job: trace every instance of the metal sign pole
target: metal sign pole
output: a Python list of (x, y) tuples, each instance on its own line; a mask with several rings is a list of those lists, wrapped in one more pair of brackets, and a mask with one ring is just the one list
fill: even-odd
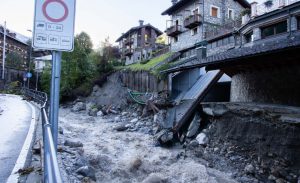
[(53, 60), (52, 65), (52, 74), (51, 87), (50, 116), (50, 120), (53, 137), (53, 138), (55, 149), (57, 152), (57, 148), (58, 128), (58, 121), (59, 107), (60, 91), (60, 87), (61, 67), (61, 60), (62, 52), (58, 51), (53, 51), (52, 56), (53, 57), (52, 60)]

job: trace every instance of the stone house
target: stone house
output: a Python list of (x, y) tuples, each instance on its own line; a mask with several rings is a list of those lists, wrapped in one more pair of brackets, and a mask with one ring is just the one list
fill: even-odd
[[(20, 40), (16, 38), (16, 33), (10, 32), (7, 28), (6, 37), (6, 56), (10, 53), (15, 53), (19, 55), (22, 60), (22, 62), (20, 66), (21, 69), (23, 69), (27, 68), (26, 64), (28, 63), (29, 55), (29, 45)], [(1, 25), (0, 30), (0, 62), (2, 66), (3, 50), (3, 42), (4, 36), (3, 31), (4, 33), (4, 29)]]
[[(230, 93), (230, 102), (249, 102), (272, 103), (296, 106), (300, 106), (300, 96), (299, 98), (300, 86), (299, 80), (300, 74), (300, 67), (299, 62), (300, 56), (299, 52), (300, 48), (300, 0), (294, 0), (287, 1), (281, 0), (273, 0), (271, 5), (266, 6), (266, 3), (259, 4), (254, 1), (251, 5), (251, 14), (247, 15), (241, 27), (230, 34), (233, 38), (233, 40), (226, 49), (211, 54), (204, 57), (200, 55), (192, 57), (189, 62), (181, 63), (169, 69), (167, 72), (172, 73), (187, 71), (188, 72), (193, 69), (205, 67), (207, 71), (219, 69), (232, 78)], [(218, 36), (211, 44), (215, 44), (224, 38), (224, 36)], [(207, 49), (207, 53), (212, 46), (209, 42)]]
[[(6, 82), (16, 81), (17, 80), (21, 81), (23, 80), (23, 76), (25, 72), (28, 67), (29, 55), (30, 46), (26, 43), (18, 39), (16, 33), (10, 31), (10, 30), (6, 29), (6, 47), (5, 51), (6, 55), (6, 59), (8, 58), (9, 54), (14, 54), (14, 56), (18, 55), (19, 59), (18, 62), (6, 62), (5, 67), (5, 75), (4, 75)], [(4, 31), (4, 27), (0, 26), (0, 63), (1, 67), (0, 72), (0, 76), (2, 76), (2, 72), (3, 72), (2, 68), (3, 64), (3, 51)]]
[(139, 26), (135, 27), (133, 27), (125, 33), (116, 40), (119, 44), (122, 60), (125, 61), (126, 66), (127, 65), (132, 64), (137, 62), (151, 58), (153, 50), (154, 51), (160, 49), (160, 45), (159, 45), (155, 43), (158, 36), (159, 36), (163, 33), (161, 31), (150, 24), (148, 24), (144, 25), (144, 21), (140, 20), (139, 22)]
[[(170, 38), (170, 42), (172, 51), (179, 51), (183, 52), (190, 49), (195, 47), (195, 44), (200, 42), (213, 36), (215, 36), (215, 30), (217, 30), (225, 25), (231, 28), (239, 23), (241, 19), (241, 12), (246, 8), (250, 8), (250, 4), (245, 0), (210, 0), (206, 1), (200, 0), (172, 0), (172, 6), (163, 12), (162, 15), (169, 15), (171, 19), (167, 22), (168, 26), (166, 33)], [(190, 54), (196, 54), (194, 52)]]
[[(196, 57), (199, 52), (205, 56), (224, 50), (233, 45), (234, 39), (232, 33), (233, 29), (241, 26), (241, 12), (250, 7), (250, 4), (245, 0), (211, 0), (207, 1), (199, 0), (179, 0), (181, 1), (172, 0), (172, 6), (163, 12), (162, 15), (169, 15), (171, 19), (167, 21), (167, 28), (166, 32), (169, 37), (169, 42), (171, 46), (171, 51), (181, 53), (180, 57), (176, 62), (189, 62), (193, 60), (193, 57)], [(170, 84), (169, 89), (174, 97), (175, 97), (189, 90), (202, 76), (206, 74), (205, 68), (196, 67), (192, 69), (173, 73), (169, 75), (169, 82)], [(216, 89), (213, 93), (220, 93), (227, 94), (216, 100), (229, 101), (230, 79), (228, 76), (223, 76), (215, 88)], [(207, 45), (211, 49), (205, 49)], [(220, 36), (220, 35), (222, 35), (222, 40)], [(205, 50), (202, 51), (203, 47)]]

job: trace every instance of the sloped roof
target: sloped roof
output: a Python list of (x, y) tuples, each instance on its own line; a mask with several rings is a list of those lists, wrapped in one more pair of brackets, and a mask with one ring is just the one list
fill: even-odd
[[(226, 63), (232, 63), (238, 60), (245, 58), (250, 58), (266, 54), (271, 54), (277, 52), (296, 49), (299, 50), (300, 46), (300, 33), (296, 32), (289, 36), (289, 34), (267, 39), (263, 39), (255, 42), (252, 46), (244, 46), (228, 50), (225, 52), (219, 53), (200, 60), (195, 57), (191, 58), (188, 60), (183, 61), (176, 64), (172, 67), (167, 70), (161, 72), (165, 73), (170, 73), (189, 69), (198, 67), (209, 66), (214, 66), (216, 67)], [(253, 62), (255, 60), (255, 59), (251, 61)]]
[[(162, 13), (162, 15), (170, 15), (175, 11), (176, 11), (188, 3), (192, 1), (190, 0), (180, 0), (175, 4), (174, 4)], [(248, 1), (246, 0), (234, 0), (232, 1), (237, 1), (239, 3), (245, 8), (249, 8), (251, 7)]]
[(145, 27), (146, 28), (150, 28), (155, 30), (158, 36), (162, 34), (163, 34), (163, 32), (159, 30), (159, 29), (155, 27), (150, 24), (148, 24), (144, 25), (135, 27), (133, 27), (130, 29), (124, 34), (115, 41), (118, 42), (122, 40), (124, 38), (128, 36), (128, 35), (137, 31), (140, 29)]

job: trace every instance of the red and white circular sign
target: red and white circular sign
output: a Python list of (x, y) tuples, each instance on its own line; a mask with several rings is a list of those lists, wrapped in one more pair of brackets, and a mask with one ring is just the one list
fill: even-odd
[[(46, 0), (43, 5), (42, 8), (43, 15), (50, 21), (56, 23), (64, 21), (68, 16), (69, 15), (69, 11), (67, 6), (63, 0)], [(56, 11), (53, 11), (54, 10)]]

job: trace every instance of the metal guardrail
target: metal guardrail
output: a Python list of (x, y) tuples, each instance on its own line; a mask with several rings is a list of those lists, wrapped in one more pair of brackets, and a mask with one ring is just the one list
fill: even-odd
[(51, 125), (48, 118), (48, 98), (46, 93), (29, 89), (25, 88), (22, 89), (24, 95), (37, 103), (41, 105), (42, 126), (43, 130), (43, 138), (44, 152), (43, 157), (44, 171), (44, 182), (47, 183), (62, 183), (62, 180), (58, 164), (56, 150), (54, 144), (53, 136), (52, 133), (51, 129)]

